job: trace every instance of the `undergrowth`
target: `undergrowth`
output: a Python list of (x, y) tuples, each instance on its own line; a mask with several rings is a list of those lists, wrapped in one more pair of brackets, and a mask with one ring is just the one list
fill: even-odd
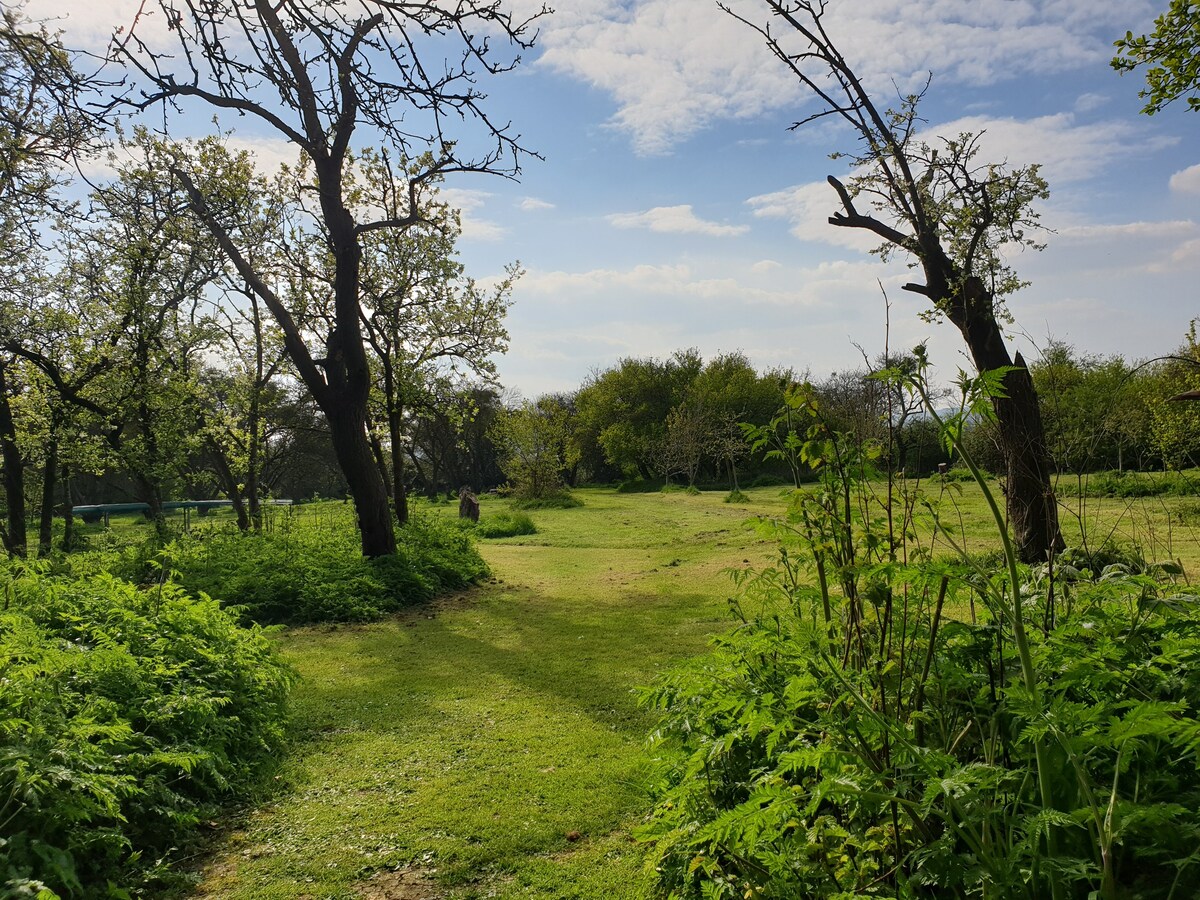
[(1188, 472), (1171, 471), (1158, 473), (1121, 471), (1111, 471), (1086, 474), (1075, 477), (1061, 476), (1056, 486), (1056, 491), (1065, 496), (1108, 497), (1112, 498), (1177, 497), (1194, 497), (1200, 494), (1200, 474), (1195, 469)]
[(998, 555), (985, 565), (979, 555), (936, 560), (911, 543), (917, 517), (926, 516), (950, 546), (962, 546), (935, 505), (923, 505), (900, 482), (872, 480), (877, 447), (854, 447), (826, 426), (820, 406), (808, 396), (802, 428), (789, 446), (819, 475), (816, 490), (796, 495), (787, 518), (759, 523), (780, 548), (775, 565), (737, 574), (736, 629), (717, 641), (713, 655), (665, 676), (642, 695), (663, 717), (655, 738), (662, 755), (654, 809), (638, 836), (649, 844), (659, 895), (677, 900), (736, 898), (1046, 898), (1080, 900), (1195, 897), (1200, 884), (1200, 593), (1174, 584), (1179, 568), (1077, 554), (1033, 569), (1020, 566), (986, 479), (959, 445), (962, 424), (985, 414), (1001, 373), (964, 381), (963, 404), (942, 431), (984, 492), (997, 526)]
[(536, 534), (537, 530), (536, 525), (528, 514), (520, 511), (501, 510), (482, 519), (473, 527), (477, 536), (485, 538), (500, 538)]
[(186, 591), (205, 593), (225, 605), (237, 607), (244, 620), (267, 624), (292, 624), (337, 621), (368, 621), (431, 598), (442, 592), (462, 588), (487, 575), (487, 569), (469, 535), (438, 517), (414, 515), (407, 526), (397, 532), (397, 554), (377, 559), (362, 558), (356, 531), (347, 523), (324, 529), (293, 523), (263, 534), (243, 533), (231, 528), (179, 535), (165, 548), (149, 542), (123, 548), (117, 555), (85, 555), (68, 561), (73, 571), (107, 570), (138, 584), (155, 578), (160, 559), (164, 559)]
[(240, 628), (233, 614), (167, 580), (143, 589), (105, 573), (78, 579), (48, 575), (25, 566), (5, 571), (5, 604), (0, 616), (0, 884), (0, 897), (128, 898), (175, 884), (169, 861), (193, 840), (199, 823), (217, 815), (222, 803), (251, 794), (271, 769), (284, 743), (288, 693), (294, 677), (261, 630)]

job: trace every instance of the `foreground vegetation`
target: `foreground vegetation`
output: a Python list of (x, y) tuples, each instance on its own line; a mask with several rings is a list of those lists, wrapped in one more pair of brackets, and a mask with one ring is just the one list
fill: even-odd
[[(234, 820), (201, 868), (200, 897), (403, 896), (466, 897), (644, 897), (689, 869), (699, 848), (680, 850), (670, 819), (697, 811), (693, 798), (669, 792), (700, 789), (696, 779), (674, 780), (701, 747), (722, 779), (741, 770), (728, 762), (766, 752), (719, 800), (738, 808), (756, 779), (777, 779), (800, 730), (786, 718), (802, 706), (771, 707), (791, 695), (765, 687), (789, 673), (795, 689), (817, 676), (807, 649), (824, 634), (801, 604), (767, 602), (768, 571), (779, 571), (778, 532), (762, 533), (744, 524), (752, 515), (784, 516), (788, 493), (774, 487), (746, 490), (743, 505), (725, 503), (725, 492), (624, 494), (606, 489), (582, 489), (583, 507), (532, 511), (537, 533), (480, 541), (493, 576), (476, 590), (401, 614), (383, 623), (295, 628), (275, 638), (285, 661), (301, 676), (293, 697), (296, 740), (276, 771), (274, 799)], [(1121, 655), (1152, 646), (1166, 650), (1144, 673), (1162, 672), (1164, 689), (1174, 690), (1172, 671), (1187, 671), (1185, 631), (1164, 621), (1165, 608), (1109, 601), (1132, 583), (1139, 599), (1157, 594), (1149, 578), (1109, 569), (1102, 606), (1090, 605), (1086, 577), (1068, 589), (1095, 626), (1126, 635), (1133, 615), (1145, 641), (1087, 641), (1095, 631), (1071, 629), (1037, 649), (1039, 663), (1071, 660), (1073, 672), (1111, 671)], [(1191, 500), (1171, 497), (1142, 501), (1085, 498), (1090, 522), (1139, 555), (1200, 567), (1197, 525), (1177, 524)], [(946, 594), (940, 632), (957, 657), (965, 687), (978, 683), (989, 631), (986, 606), (969, 588), (956, 586)], [(980, 554), (996, 545), (976, 486), (935, 479), (921, 489), (947, 519), (961, 520), (969, 549)], [(347, 506), (327, 503), (299, 511), (290, 530), (297, 558), (350, 525)], [(730, 830), (722, 841), (752, 861), (764, 847), (779, 860), (799, 833), (792, 825), (775, 842), (759, 821), (753, 847), (737, 844), (747, 831)], [(728, 570), (758, 572), (741, 591), (739, 629), (710, 656), (707, 642), (730, 627)], [(194, 552), (220, 553), (235, 536), (219, 531), (177, 541), (181, 563)], [(213, 808), (208, 797), (185, 810), (170, 845), (182, 847)], [(732, 873), (726, 887), (744, 892), (747, 878), (710, 850), (696, 872)], [(913, 529), (922, 551), (945, 561), (951, 547), (924, 524)], [(1129, 746), (1124, 763), (1167, 771), (1148, 746)], [(484, 497), (481, 523), (509, 518), (508, 501)], [(1114, 690), (1088, 701), (1101, 719), (1126, 701)], [(963, 695), (958, 716), (991, 710), (986, 688), (983, 700)], [(215, 799), (248, 798), (250, 781), (231, 781)], [(417, 518), (453, 517), (453, 506), (419, 506)], [(643, 825), (655, 795), (675, 812)], [(665, 711), (660, 748), (647, 755), (645, 741)], [(650, 686), (657, 710), (641, 707), (634, 688)], [(1003, 748), (1017, 759), (1025, 739), (1018, 728)], [(770, 650), (771, 667), (737, 670)], [(165, 869), (138, 875), (161, 890)], [(855, 872), (865, 878), (870, 867), (859, 846)], [(843, 684), (826, 671), (813, 690)], [(1063, 678), (1061, 692), (1093, 683)], [(348, 619), (357, 615), (353, 591), (346, 591)], [(788, 884), (759, 896), (794, 896)], [(690, 829), (691, 841), (702, 842), (712, 831)], [(682, 741), (677, 725), (688, 715), (690, 734)], [(822, 847), (858, 841), (852, 832)], [(705, 741), (720, 728), (720, 750)], [(886, 843), (886, 828), (866, 844)], [(1188, 828), (1165, 818), (1182, 838)], [(832, 751), (844, 773), (848, 758)], [(93, 545), (120, 537), (94, 535)]]

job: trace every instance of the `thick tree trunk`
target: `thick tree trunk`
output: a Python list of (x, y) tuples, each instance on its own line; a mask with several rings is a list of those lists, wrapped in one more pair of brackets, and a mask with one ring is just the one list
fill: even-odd
[(25, 556), (27, 548), (27, 537), (24, 490), (24, 459), (17, 442), (15, 424), (9, 400), (5, 366), (0, 362), (0, 457), (3, 461), (5, 498), (7, 506), (7, 523), (4, 533), (5, 549), (13, 556)]
[(396, 553), (396, 542), (388, 496), (371, 450), (366, 431), (365, 410), (347, 404), (341, 408), (333, 408), (326, 411), (336, 456), (354, 501), (361, 538), (363, 554), (368, 557), (377, 557)]
[(1009, 353), (993, 311), (993, 300), (977, 279), (971, 278), (962, 292), (963, 301), (953, 304), (949, 311), (949, 318), (959, 329), (971, 353), (974, 364), (980, 372), (1015, 366), (1005, 377), (1003, 383), (1007, 396), (993, 398), (1002, 450), (1007, 467), (1005, 493), (1009, 525), (1021, 559), (1027, 563), (1043, 562), (1064, 547), (1051, 479), (1053, 468), (1036, 393), (1031, 376), (1020, 354), (1014, 360)]

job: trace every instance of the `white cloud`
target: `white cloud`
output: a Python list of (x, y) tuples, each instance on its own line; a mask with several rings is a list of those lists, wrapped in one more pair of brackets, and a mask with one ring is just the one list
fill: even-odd
[(1162, 241), (1188, 236), (1197, 233), (1197, 224), (1189, 220), (1172, 220), (1170, 221), (1148, 222), (1140, 221), (1131, 223), (1078, 225), (1057, 229), (1052, 238), (1056, 242), (1060, 240), (1086, 242), (1113, 241), (1124, 241), (1142, 239)]
[(1110, 99), (1107, 95), (1091, 92), (1080, 95), (1075, 102), (1075, 111), (1084, 113), (1093, 111), (1109, 103)]
[(749, 198), (746, 202), (758, 217), (786, 219), (790, 224), (790, 234), (803, 241), (819, 242), (866, 254), (880, 244), (880, 239), (862, 230), (835, 226), (829, 223), (829, 217), (841, 208), (837, 195), (827, 182), (822, 181), (793, 186), (779, 191)]
[(757, 262), (750, 266), (750, 270), (756, 274), (764, 274), (781, 267), (782, 264), (774, 260), (769, 259), (765, 259)]
[(561, 299), (572, 304), (584, 297), (611, 296), (618, 291), (621, 296), (712, 300), (725, 305), (738, 304), (817, 308), (835, 306), (834, 298), (859, 293), (861, 285), (875, 285), (878, 279), (897, 284), (907, 279), (873, 261), (833, 261), (787, 271), (775, 279), (775, 284), (788, 286), (751, 287), (729, 277), (710, 277), (697, 273), (692, 266), (684, 264), (639, 265), (628, 269), (596, 269), (579, 272), (549, 271), (529, 271), (520, 283), (520, 291)]
[(656, 207), (641, 213), (620, 213), (607, 216), (606, 220), (616, 227), (625, 229), (643, 228), (660, 233), (687, 234), (696, 234), (719, 237), (744, 234), (749, 230), (749, 226), (725, 225), (704, 220), (696, 216), (691, 205), (680, 205), (668, 207)]
[(475, 215), (493, 195), (489, 192), (480, 190), (456, 188), (442, 188), (439, 193), (439, 198), (453, 208), (459, 210), (463, 239), (487, 242), (499, 241), (509, 233), (506, 228), (495, 222)]
[[(934, 144), (941, 136), (955, 137), (964, 132), (981, 133), (979, 162), (1006, 162), (1013, 167), (1037, 163), (1052, 189), (1089, 180), (1119, 160), (1148, 153), (1162, 146), (1163, 138), (1144, 136), (1133, 123), (1110, 121), (1077, 125), (1072, 114), (1065, 113), (1026, 120), (980, 116), (966, 117), (933, 126), (919, 137)], [(825, 181), (802, 184), (747, 199), (757, 217), (784, 219), (789, 222), (791, 234), (800, 240), (818, 242), (866, 253), (879, 245), (882, 240), (863, 230), (830, 225), (829, 216), (842, 208), (832, 188)], [(1045, 223), (1063, 236), (1085, 237), (1084, 229), (1090, 227), (1131, 229), (1138, 225), (1094, 226), (1079, 221), (1067, 209), (1045, 207)], [(1176, 176), (1189, 186), (1194, 177), (1200, 191), (1200, 165), (1192, 177), (1190, 169)], [(1143, 227), (1164, 228), (1164, 223), (1143, 223)]]
[(979, 161), (984, 162), (1005, 161), (1014, 167), (1037, 163), (1053, 188), (1059, 185), (1083, 181), (1096, 175), (1118, 160), (1140, 156), (1176, 143), (1176, 139), (1152, 136), (1134, 122), (1112, 120), (1078, 125), (1070, 112), (1027, 119), (974, 116), (961, 118), (932, 127), (921, 137), (929, 141), (939, 136), (954, 137), (964, 132), (981, 133)]
[[(610, 0), (581, 0), (544, 23), (542, 64), (610, 93), (617, 106), (611, 124), (628, 133), (639, 153), (660, 154), (719, 119), (755, 117), (769, 110), (794, 109), (801, 115), (808, 98), (785, 67), (772, 57), (755, 30), (720, 12), (713, 3), (655, 0), (621, 3)], [(969, 4), (956, 0), (862, 0), (833, 7), (824, 22), (867, 85), (886, 91), (917, 89), (931, 69), (942, 82), (988, 85), (1029, 74), (1046, 75), (1070, 70), (1110, 57), (1112, 34), (1148, 17), (1154, 5), (1148, 0), (1097, 3), (1092, 0), (977, 0)], [(757, 0), (731, 0), (730, 6), (752, 23), (765, 23), (768, 16)], [(789, 38), (785, 24), (775, 22), (775, 34)]]
[(275, 174), (282, 165), (296, 166), (300, 156), (299, 148), (284, 138), (244, 136), (240, 134), (232, 134), (226, 140), (227, 146), (234, 151), (248, 151), (253, 158), (256, 169), (265, 174)]
[(1185, 194), (1200, 194), (1200, 163), (1175, 173), (1170, 177), (1169, 186), (1172, 191)]
[(554, 209), (556, 204), (533, 197), (526, 197), (521, 200), (518, 206), (522, 211), (530, 212)]

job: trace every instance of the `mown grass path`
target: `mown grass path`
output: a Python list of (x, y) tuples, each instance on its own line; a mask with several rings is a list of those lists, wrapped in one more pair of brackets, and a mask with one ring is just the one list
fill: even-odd
[(279, 796), (229, 829), (206, 864), (197, 897), (413, 900), (490, 897), (609, 898), (644, 896), (646, 882), (640, 850), (629, 834), (648, 804), (642, 787), (646, 738), (653, 720), (637, 706), (634, 687), (649, 683), (661, 668), (704, 650), (710, 635), (728, 626), (726, 568), (768, 561), (773, 549), (742, 524), (752, 514), (783, 509), (778, 489), (761, 489), (748, 507), (725, 505), (720, 494), (620, 495), (610, 491), (582, 491), (582, 509), (535, 512), (539, 535), (483, 543), (495, 579), (465, 596), (370, 626), (292, 630), (280, 642), (304, 679), (295, 696), (302, 740), (283, 769)]

